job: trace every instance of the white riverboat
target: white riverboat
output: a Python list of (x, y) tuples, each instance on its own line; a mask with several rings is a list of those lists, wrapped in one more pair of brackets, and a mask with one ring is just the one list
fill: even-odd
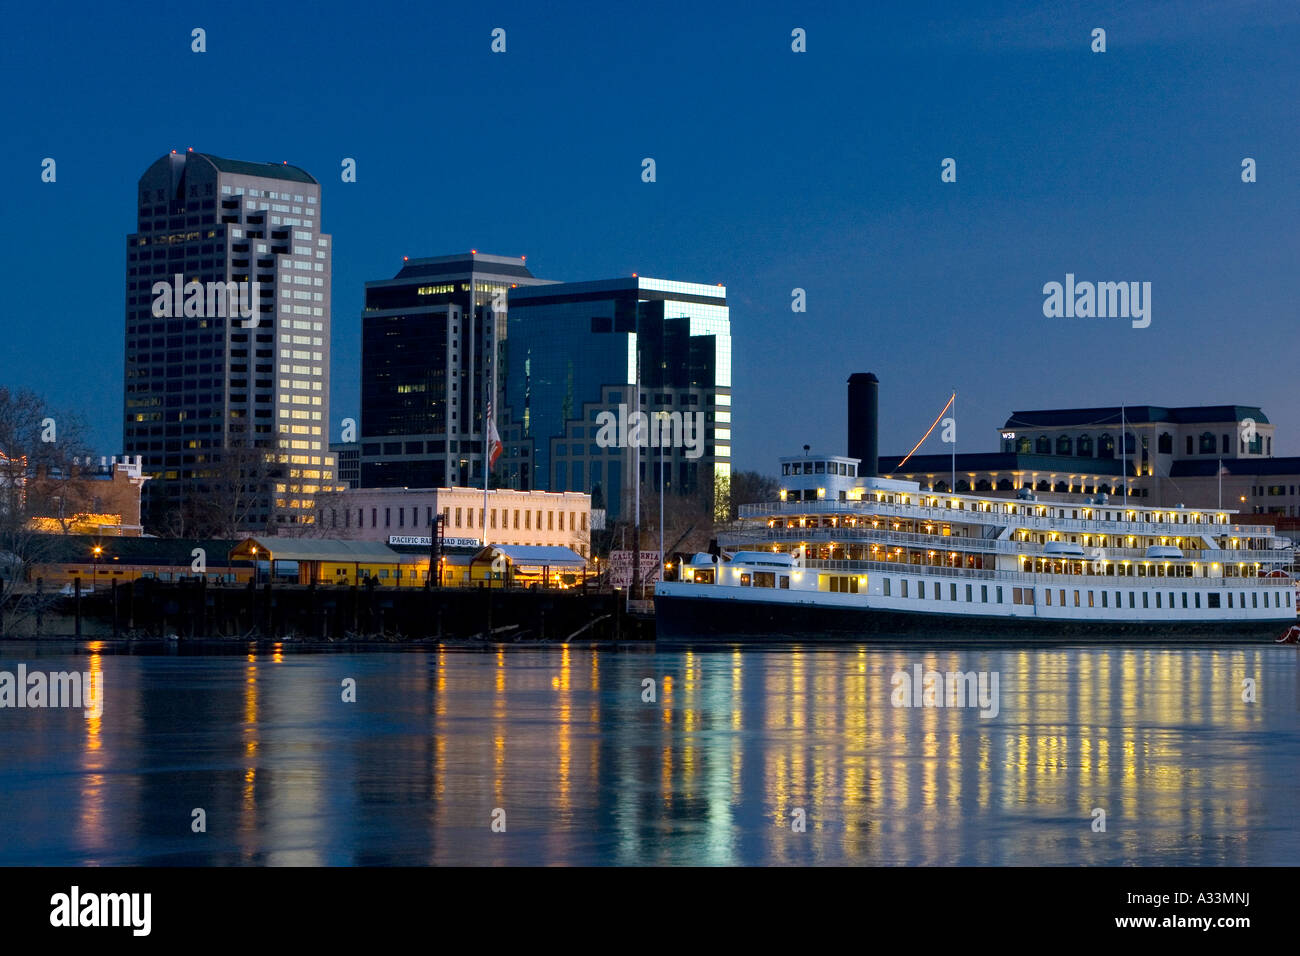
[(806, 455), (783, 460), (781, 501), (743, 506), (738, 523), (719, 538), (720, 555), (699, 555), (675, 568), (655, 589), (656, 630), (660, 640), (884, 639), (921, 630), (932, 638), (952, 640), (1170, 638), (1205, 640), (1268, 640), (1296, 622), (1292, 545), (1266, 525), (1236, 523), (1231, 509), (1137, 506), (1109, 496), (953, 494), (926, 492), (915, 482), (857, 475), (858, 458)]

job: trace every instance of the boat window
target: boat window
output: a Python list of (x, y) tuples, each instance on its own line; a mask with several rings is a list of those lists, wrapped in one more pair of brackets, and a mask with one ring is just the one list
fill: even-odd
[(1207, 595), (1208, 607), (1212, 609), (1220, 608), (1220, 595), (1217, 593), (1211, 593)]
[(1051, 589), (1045, 589), (1045, 602), (1047, 606), (1052, 606), (1052, 593)]
[(1257, 608), (1258, 606), (1258, 591), (1251, 594), (1252, 600), (1252, 607)]
[(883, 578), (883, 596), (890, 596), (891, 592), (891, 580), (888, 578)]
[(789, 580), (790, 580), (788, 575), (780, 575), (780, 587), (784, 589), (789, 589)]
[(981, 585), (981, 603), (988, 603), (988, 585)]
[(825, 463), (821, 461), (815, 463), (815, 474), (821, 474), (825, 473)]
[(769, 572), (755, 571), (753, 577), (754, 587), (775, 588), (775, 572)]
[[(1161, 610), (1162, 606), (1162, 597), (1161, 592), (1156, 591), (1156, 608)], [(1172, 601), (1171, 604), (1172, 607)]]
[(1185, 610), (1188, 606), (1188, 596), (1187, 592), (1182, 592), (1182, 606)]
[(908, 597), (908, 583), (907, 579), (901, 579), (901, 596), (905, 598)]
[(998, 585), (995, 590), (996, 596), (996, 601), (999, 605), (1003, 603), (1002, 587)]
[(751, 575), (747, 572), (742, 572), (740, 576), (740, 586), (751, 586)]
[(1107, 609), (1108, 605), (1108, 596), (1109, 592), (1101, 591), (1102, 601), (1102, 607)]

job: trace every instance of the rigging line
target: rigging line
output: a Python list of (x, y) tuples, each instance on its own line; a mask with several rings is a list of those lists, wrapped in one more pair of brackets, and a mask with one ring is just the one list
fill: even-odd
[(942, 419), (944, 414), (952, 405), (955, 399), (955, 391), (950, 397), (947, 403), (941, 411), (925, 434), (909, 453), (899, 462), (895, 469), (896, 472), (922, 445)]

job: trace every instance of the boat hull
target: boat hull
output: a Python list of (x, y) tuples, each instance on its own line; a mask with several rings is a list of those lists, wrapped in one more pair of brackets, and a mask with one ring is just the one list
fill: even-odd
[(919, 635), (929, 642), (978, 643), (1052, 643), (1140, 641), (1235, 642), (1252, 643), (1273, 642), (1296, 618), (1232, 621), (1167, 620), (1163, 621), (1088, 621), (1027, 617), (992, 617), (920, 611), (913, 612), (857, 607), (836, 607), (750, 600), (734, 600), (661, 593), (655, 597), (656, 640), (665, 643), (844, 641), (892, 643)]

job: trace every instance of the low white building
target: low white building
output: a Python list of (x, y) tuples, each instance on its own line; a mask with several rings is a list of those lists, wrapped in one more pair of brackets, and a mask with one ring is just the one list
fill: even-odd
[(584, 557), (590, 557), (591, 505), (590, 494), (575, 492), (559, 493), (505, 489), (488, 490), (485, 510), (483, 489), (468, 488), (355, 488), (319, 497), (314, 524), (319, 535), (327, 537), (388, 542), (392, 539), (429, 537), (436, 514), (444, 515), (443, 535), (449, 545), (491, 544), (569, 547)]

